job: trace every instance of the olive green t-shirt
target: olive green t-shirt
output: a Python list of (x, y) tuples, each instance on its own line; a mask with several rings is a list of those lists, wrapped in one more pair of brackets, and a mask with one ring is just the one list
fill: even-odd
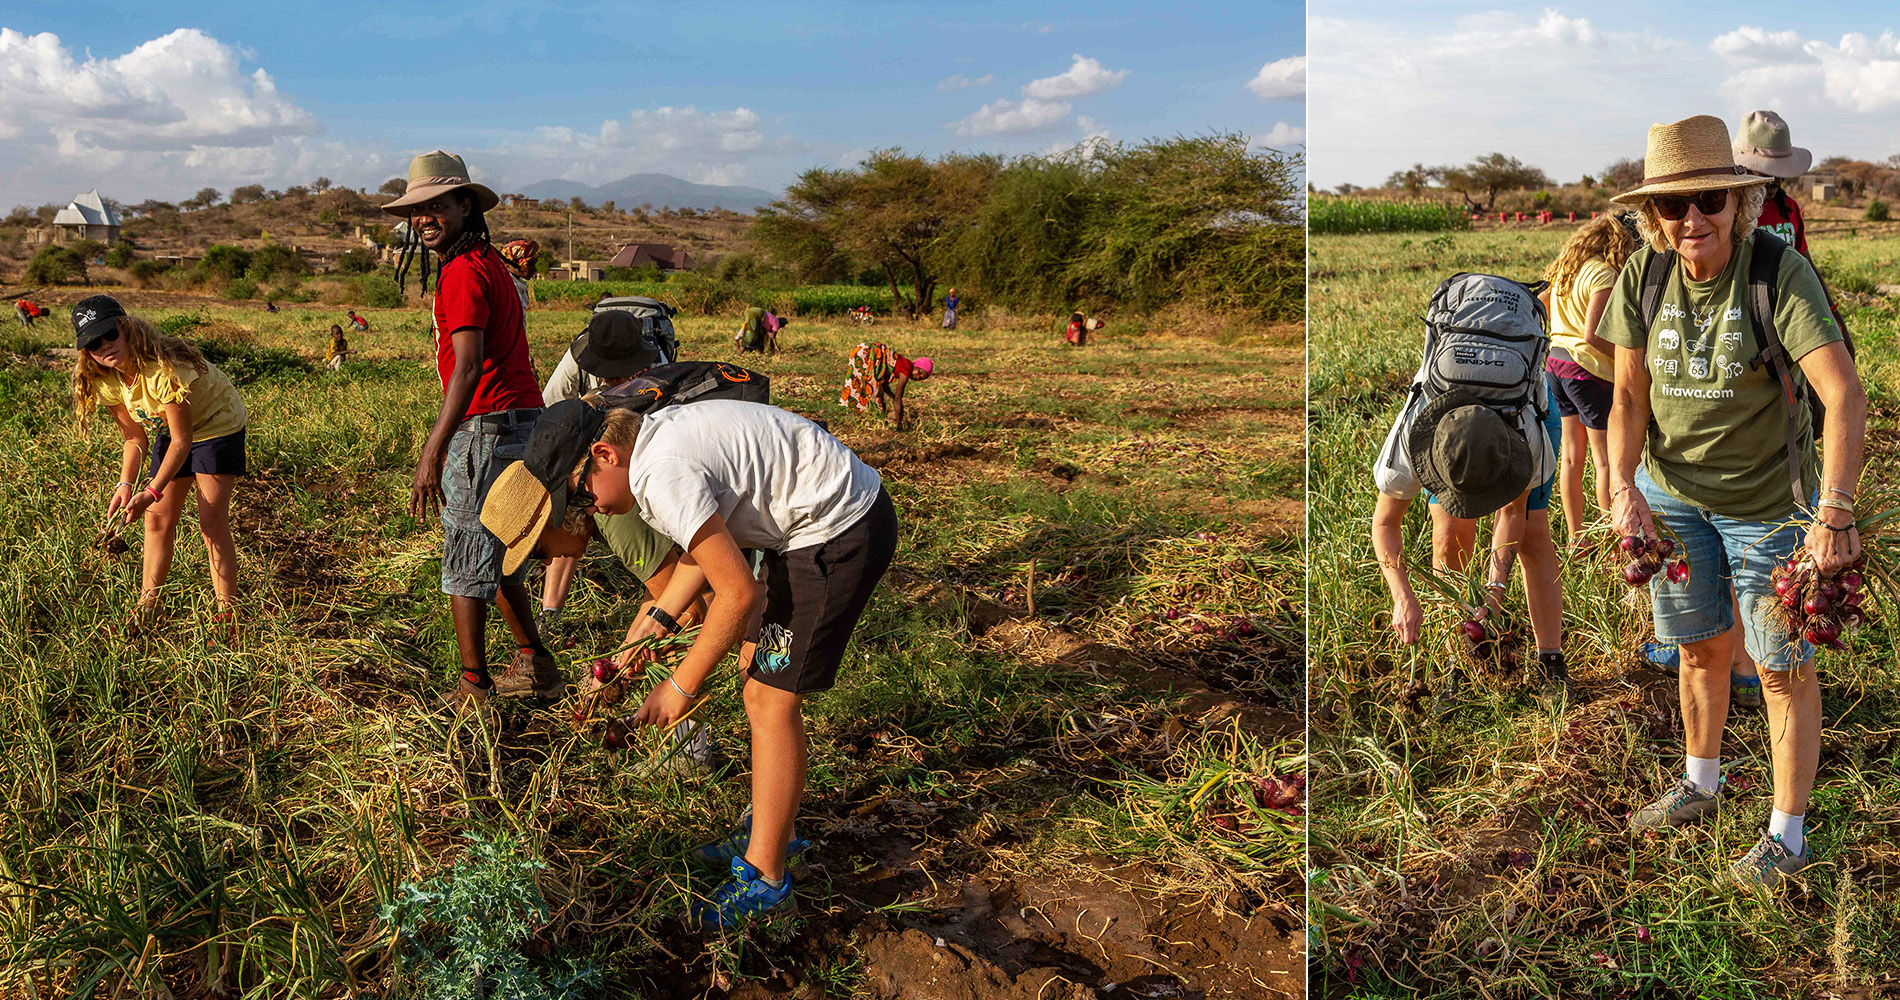
[[(1646, 350), (1651, 414), (1645, 450), (1645, 469), (1659, 486), (1682, 501), (1733, 518), (1755, 521), (1785, 519), (1796, 511), (1787, 475), (1787, 412), (1778, 380), (1769, 365), (1749, 365), (1761, 353), (1748, 308), (1748, 277), (1755, 241), (1738, 246), (1724, 272), (1707, 282), (1688, 281), (1679, 262), (1665, 285), (1653, 327), (1644, 331), (1640, 318), (1643, 271), (1656, 251), (1644, 247), (1625, 263), (1598, 328), (1599, 336), (1620, 347)], [(1798, 362), (1805, 354), (1841, 338), (1812, 265), (1798, 253), (1784, 250), (1780, 263), (1775, 314), (1776, 330), (1796, 368), (1794, 378), (1802, 385)], [(1804, 403), (1796, 408), (1804, 494), (1812, 494), (1820, 482), (1810, 414)]]
[(673, 541), (652, 528), (636, 512), (618, 515), (595, 514), (594, 518), (599, 535), (625, 567), (643, 583), (652, 577), (674, 547)]

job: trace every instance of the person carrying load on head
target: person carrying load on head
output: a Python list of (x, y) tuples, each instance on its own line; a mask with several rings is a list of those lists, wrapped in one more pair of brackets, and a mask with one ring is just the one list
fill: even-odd
[(352, 353), (341, 326), (334, 323), (330, 329), (330, 341), (325, 357), (325, 364), (328, 369), (334, 371), (340, 369), (349, 354)]
[[(723, 864), (730, 878), (689, 912), (693, 923), (722, 928), (794, 908), (795, 881), (786, 863), (810, 765), (802, 705), (809, 696), (832, 689), (853, 631), (896, 552), (899, 517), (876, 472), (816, 423), (775, 406), (730, 399), (712, 399), (641, 414), (630, 408), (597, 409), (584, 400), (557, 403), (537, 427), (522, 462), (508, 468), (487, 499), (482, 520), (507, 541), (511, 569), (572, 518), (597, 512), (637, 514), (683, 550), (677, 572), (701, 575), (713, 593), (698, 635), (671, 675), (653, 685), (635, 719), (664, 729), (679, 724), (714, 687), (713, 672), (736, 646), (745, 679), (742, 696), (752, 738), (752, 808), (749, 816), (723, 837), (692, 852), (696, 859)], [(760, 584), (741, 549), (763, 549), (765, 582)], [(657, 605), (672, 619), (683, 610), (662, 599)], [(655, 634), (673, 631), (663, 620), (652, 618)]]
[[(443, 529), (441, 590), (450, 597), (462, 677), (447, 702), (458, 710), (482, 706), (491, 695), (558, 697), (565, 685), (535, 626), (532, 601), (519, 574), (503, 572), (503, 544), (480, 523), (482, 500), (507, 463), (520, 457), (542, 402), (529, 352), (521, 303), (509, 270), (490, 241), (485, 214), (500, 202), (492, 189), (472, 181), (461, 157), (438, 150), (413, 158), (404, 195), (383, 206), (383, 212), (405, 219), (418, 240), (406, 243), (396, 269), (399, 289), (419, 255), (423, 287), (429, 286), (431, 253), (440, 258), (439, 275), (432, 305), (437, 368), (444, 399), (424, 442), (413, 478), (410, 513), (419, 518), (439, 511)], [(517, 646), (504, 675), (491, 678), (486, 655), (486, 623), (490, 603), (497, 606)]]
[(734, 341), (741, 353), (756, 352), (776, 354), (778, 349), (777, 332), (790, 322), (762, 307), (747, 308), (739, 333), (735, 334)]
[[(1442, 282), (1427, 307), (1427, 340), (1423, 360), (1374, 466), (1377, 491), (1371, 542), (1393, 603), (1391, 623), (1400, 643), (1417, 643), (1424, 616), (1403, 556), (1403, 520), (1417, 494), (1427, 491), (1432, 527), (1432, 564), (1436, 571), (1465, 574), (1475, 549), (1479, 517), (1498, 512), (1487, 571), (1487, 602), (1473, 618), (1481, 627), (1502, 609), (1513, 558), (1521, 558), (1528, 609), (1536, 647), (1539, 696), (1558, 711), (1570, 701), (1569, 675), (1562, 648), (1562, 600), (1558, 560), (1550, 529), (1548, 508), (1561, 452), (1561, 424), (1542, 368), (1546, 351), (1542, 306), (1534, 287), (1492, 275), (1460, 274)], [(1456, 694), (1461, 675), (1455, 670), (1440, 680), (1442, 705)]]
[(516, 239), (501, 246), (498, 250), (512, 277), (525, 314), (531, 307), (531, 296), (528, 282), (534, 279), (540, 250), (538, 242), (531, 239)]
[[(107, 520), (125, 524), (144, 514), (143, 574), (140, 595), (128, 625), (133, 635), (153, 624), (159, 613), (160, 593), (172, 563), (176, 527), (188, 495), (196, 494), (199, 530), (204, 539), (221, 630), (234, 632), (238, 565), (228, 514), (236, 479), (247, 475), (245, 435), (249, 413), (231, 380), (188, 342), (163, 334), (147, 320), (130, 315), (110, 296), (96, 295), (81, 300), (72, 311), (77, 353), (73, 378), (74, 402), (83, 419), (100, 403), (111, 413), (124, 439), (120, 481), (107, 506)], [(139, 490), (135, 482), (147, 453), (150, 458), (148, 486)]]
[(899, 433), (905, 430), (904, 393), (910, 382), (929, 379), (935, 366), (929, 357), (907, 358), (881, 342), (859, 343), (849, 360), (849, 376), (841, 392), (840, 403), (864, 413), (873, 399), (891, 419), (894, 427)]
[[(1644, 183), (1612, 200), (1634, 208), (1646, 244), (1624, 266), (1597, 331), (1616, 347), (1610, 440), (1613, 527), (1639, 544), (1667, 526), (1680, 542), (1690, 573), (1648, 583), (1657, 639), (1680, 644), (1685, 750), (1684, 776), (1659, 799), (1631, 813), (1636, 830), (1682, 825), (1719, 811), (1720, 747), (1729, 707), (1734, 644), (1741, 643), (1759, 668), (1775, 771), (1774, 805), (1767, 829), (1730, 871), (1744, 884), (1773, 884), (1811, 863), (1805, 820), (1817, 769), (1822, 727), (1820, 693), (1810, 641), (1838, 641), (1834, 635), (1789, 635), (1777, 621), (1776, 569), (1798, 558), (1823, 577), (1847, 570), (1862, 556), (1854, 507), (1865, 430), (1866, 398), (1843, 327), (1836, 323), (1814, 267), (1780, 238), (1757, 227), (1768, 181), (1737, 166), (1726, 127), (1718, 117), (1698, 116), (1649, 128)], [(1812, 399), (1826, 404), (1819, 455)]]

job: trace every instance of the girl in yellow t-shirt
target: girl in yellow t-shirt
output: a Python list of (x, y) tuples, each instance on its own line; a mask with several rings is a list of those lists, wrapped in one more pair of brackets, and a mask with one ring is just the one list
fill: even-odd
[[(236, 589), (237, 561), (228, 518), (234, 479), (246, 474), (245, 430), (248, 412), (230, 380), (188, 342), (162, 334), (146, 320), (131, 316), (111, 297), (97, 294), (78, 302), (71, 314), (79, 353), (73, 376), (74, 403), (82, 419), (103, 403), (124, 437), (121, 479), (107, 503), (108, 523), (127, 523), (144, 514), (143, 587), (130, 621), (134, 631), (154, 618), (173, 555), (174, 533), (187, 496), (195, 485), (199, 528), (205, 542), (221, 623), (230, 624)], [(150, 455), (149, 482), (141, 490), (135, 483), (148, 451)]]
[(1583, 462), (1586, 451), (1595, 473), (1597, 511), (1609, 511), (1607, 429), (1612, 397), (1613, 346), (1594, 334), (1621, 266), (1638, 246), (1632, 226), (1626, 226), (1619, 217), (1605, 213), (1576, 231), (1543, 275), (1550, 286), (1543, 296), (1550, 312), (1551, 347), (1545, 370), (1563, 422), (1559, 492), (1573, 552), (1581, 543), (1584, 523)]

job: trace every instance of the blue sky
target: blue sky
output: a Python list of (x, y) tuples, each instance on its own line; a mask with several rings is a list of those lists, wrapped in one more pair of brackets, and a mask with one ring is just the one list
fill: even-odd
[(477, 177), (505, 189), (556, 176), (595, 183), (650, 169), (702, 182), (746, 184), (776, 190), (808, 166), (852, 164), (872, 148), (1038, 153), (1100, 136), (1119, 141), (1220, 130), (1245, 132), (1259, 144), (1299, 150), (1305, 129), (1303, 7), (1293, 3), (1230, 2), (1179, 8), (1132, 2), (1054, 3), (553, 3), (474, 0), (432, 15), (423, 6), (360, 2), (208, 4), (8, 0), (0, 15), (0, 136), (19, 163), (0, 177), (0, 206), (61, 200), (95, 183), (117, 198), (180, 197), (202, 186), (284, 185), (325, 175), (342, 184), (373, 184), (404, 171), (409, 154), (438, 146), (466, 154)]
[(1750, 109), (1774, 109), (1788, 121), (1794, 143), (1812, 150), (1817, 161), (1833, 154), (1880, 160), (1900, 151), (1900, 5), (1853, 2), (1802, 4), (1760, 2), (1472, 4), (1314, 0), (1309, 5), (1309, 44), (1312, 50), (1308, 177), (1316, 186), (1373, 185), (1417, 161), (1430, 165), (1460, 162), (1494, 151), (1516, 156), (1567, 182), (1619, 160), (1642, 157), (1648, 125), (1700, 114), (1716, 114), (1734, 128)]

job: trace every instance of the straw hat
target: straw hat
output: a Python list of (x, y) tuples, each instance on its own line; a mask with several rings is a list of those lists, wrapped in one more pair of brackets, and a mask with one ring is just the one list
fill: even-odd
[(1812, 162), (1812, 153), (1808, 149), (1792, 146), (1789, 127), (1775, 111), (1758, 110), (1749, 113), (1743, 121), (1732, 148), (1736, 161), (1745, 168), (1772, 177), (1786, 179), (1796, 178), (1807, 172)]
[(1669, 124), (1653, 124), (1649, 129), (1644, 165), (1644, 183), (1636, 189), (1614, 197), (1612, 201), (1621, 204), (1638, 204), (1653, 196), (1750, 187), (1768, 183), (1769, 179), (1748, 174), (1736, 164), (1726, 126), (1718, 117), (1700, 115)]
[(499, 198), (490, 188), (472, 181), (465, 163), (460, 156), (439, 149), (414, 157), (411, 161), (405, 193), (397, 199), (381, 207), (384, 212), (399, 217), (407, 217), (409, 207), (426, 202), (441, 194), (461, 188), (470, 188), (475, 195), (477, 205), (482, 212), (492, 211), (499, 203)]

